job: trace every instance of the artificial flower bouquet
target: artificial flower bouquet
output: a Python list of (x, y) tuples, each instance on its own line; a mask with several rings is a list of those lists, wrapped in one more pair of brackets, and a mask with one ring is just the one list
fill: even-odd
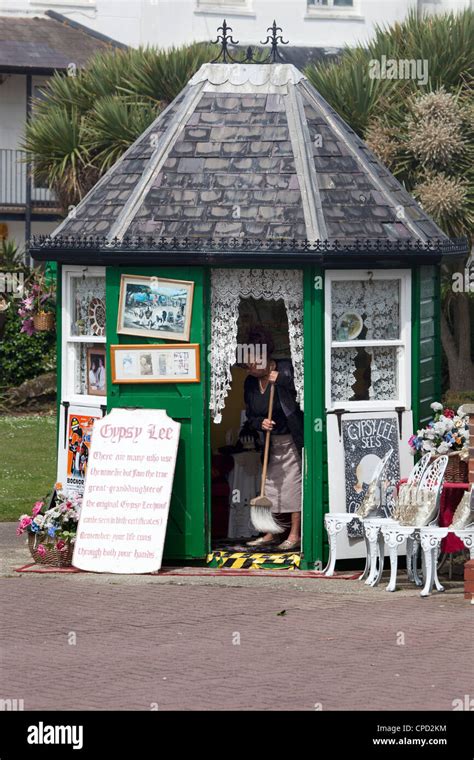
[(434, 417), (425, 428), (418, 430), (416, 434), (411, 436), (408, 442), (413, 454), (419, 453), (423, 455), (428, 452), (437, 455), (449, 454), (453, 452), (463, 453), (468, 452), (469, 442), (468, 417), (462, 414), (462, 407), (456, 412), (448, 408), (444, 409), (441, 403), (436, 402), (430, 405), (434, 412)]
[(43, 501), (36, 502), (30, 515), (25, 514), (20, 517), (16, 535), (28, 534), (28, 538), (30, 551), (35, 561), (44, 564), (64, 566), (71, 564), (73, 550), (77, 532), (77, 528), (82, 499), (81, 495), (67, 495), (63, 493), (61, 484), (57, 484), (50, 508), (44, 510), (45, 505)]
[(467, 463), (469, 455), (469, 437), (468, 416), (463, 414), (462, 406), (456, 411), (444, 407), (441, 403), (436, 402), (430, 405), (435, 415), (425, 428), (419, 430), (409, 438), (408, 442), (413, 454), (425, 455), (428, 451), (434, 458), (447, 454), (450, 458), (444, 478), (449, 481), (465, 481), (467, 477)]

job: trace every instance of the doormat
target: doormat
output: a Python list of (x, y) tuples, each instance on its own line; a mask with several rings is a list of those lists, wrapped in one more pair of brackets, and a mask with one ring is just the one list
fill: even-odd
[(84, 572), (79, 569), (72, 566), (66, 567), (58, 567), (43, 565), (33, 563), (14, 569), (15, 572), (47, 573), (79, 573)]
[(301, 561), (301, 557), (299, 553), (260, 553), (217, 551), (207, 554), (206, 562), (209, 567), (236, 569), (280, 569), (291, 570), (299, 568)]

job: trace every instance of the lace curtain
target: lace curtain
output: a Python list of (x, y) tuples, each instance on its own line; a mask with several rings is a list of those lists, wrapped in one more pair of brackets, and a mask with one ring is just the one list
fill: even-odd
[[(332, 309), (332, 341), (343, 342), (354, 340), (365, 341), (398, 339), (400, 335), (400, 280), (394, 280), (336, 281), (332, 283), (331, 297)], [(333, 348), (331, 354), (331, 393), (333, 402), (350, 401), (354, 394), (353, 387), (356, 381), (356, 358), (361, 350), (370, 355), (370, 384), (368, 388), (369, 400), (389, 400), (398, 398), (397, 348), (393, 347), (378, 347), (367, 345), (362, 350), (354, 347), (340, 348)]]
[[(398, 339), (400, 334), (399, 291), (399, 280), (353, 281), (333, 281), (332, 286), (331, 298), (332, 306), (332, 340), (352, 339), (365, 340), (387, 340)], [(344, 336), (344, 315), (353, 315), (357, 318), (353, 320), (355, 332), (361, 327), (361, 334)]]
[(372, 356), (371, 367), (371, 384), (369, 388), (369, 398), (377, 400), (388, 400), (398, 398), (397, 349), (392, 347), (374, 347), (365, 349)]
[(301, 270), (226, 269), (212, 271), (211, 280), (211, 344), (210, 348), (211, 380), (210, 406), (215, 424), (222, 421), (221, 413), (232, 382), (231, 368), (236, 361), (237, 339), (237, 327), (240, 299), (251, 297), (257, 299), (274, 300), (283, 299), (287, 313), (291, 356), (294, 369), (296, 393), (299, 404), (303, 409), (303, 275)]

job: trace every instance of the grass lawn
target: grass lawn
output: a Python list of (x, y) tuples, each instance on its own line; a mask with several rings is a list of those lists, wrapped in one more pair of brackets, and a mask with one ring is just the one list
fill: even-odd
[(56, 480), (56, 416), (31, 414), (23, 416), (0, 416), (0, 521), (16, 521), (22, 512), (30, 514), (33, 504), (47, 495), (52, 489)]

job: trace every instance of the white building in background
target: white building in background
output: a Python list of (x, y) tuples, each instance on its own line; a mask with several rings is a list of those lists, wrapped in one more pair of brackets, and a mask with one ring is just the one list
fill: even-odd
[[(369, 39), (377, 25), (403, 20), (409, 10), (434, 13), (460, 10), (472, 6), (474, 0), (48, 0), (0, 0), (0, 235), (15, 239), (22, 245), (27, 233), (47, 233), (56, 226), (58, 218), (53, 196), (46, 188), (28, 187), (25, 168), (20, 148), (26, 120), (29, 94), (34, 95), (55, 69), (65, 71), (69, 63), (83, 64), (95, 49), (103, 49), (104, 45), (137, 47), (151, 45), (163, 48), (198, 41), (215, 40), (217, 28), (225, 18), (236, 40), (243, 45), (259, 44), (265, 37), (267, 28), (275, 19), (293, 48), (292, 62), (299, 65)], [(37, 18), (43, 19), (41, 32)], [(21, 21), (20, 25), (12, 26), (14, 20)]]
[(410, 8), (431, 12), (457, 11), (470, 6), (472, 0), (48, 0), (0, 0), (0, 15), (9, 14), (34, 15), (54, 10), (81, 24), (130, 46), (155, 45), (162, 47), (212, 39), (220, 22), (224, 17), (234, 29), (237, 40), (245, 44), (256, 44), (262, 39), (266, 29), (275, 19), (292, 45), (316, 47), (342, 47), (346, 44), (351, 45), (370, 36), (376, 24), (387, 23), (403, 19)]

